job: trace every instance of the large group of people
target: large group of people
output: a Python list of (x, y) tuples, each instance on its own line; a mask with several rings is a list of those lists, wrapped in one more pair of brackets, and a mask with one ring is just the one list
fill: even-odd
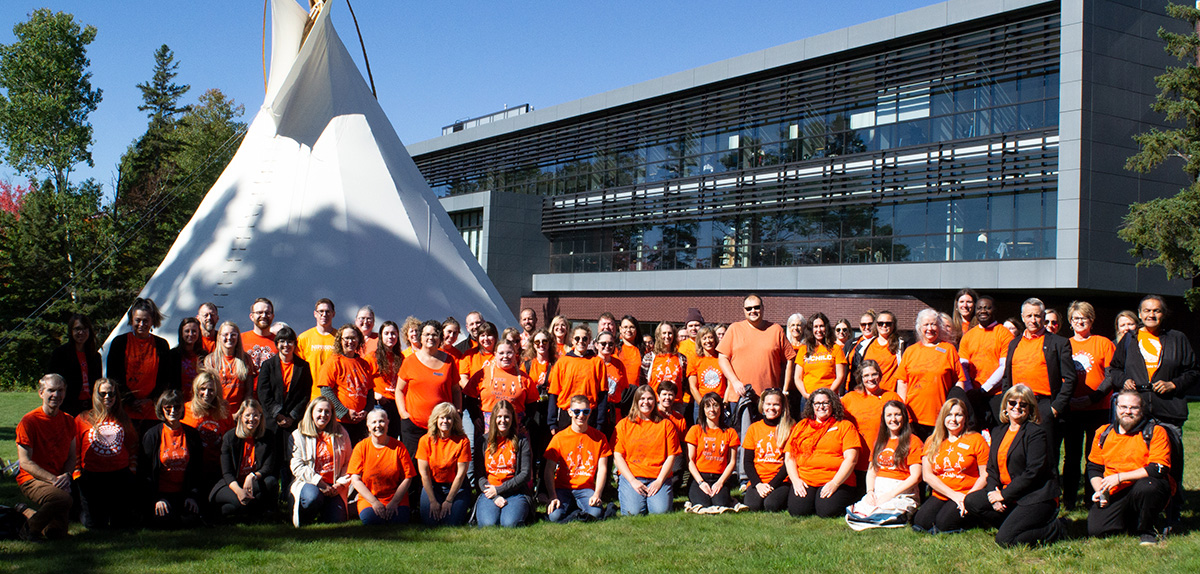
[(1133, 534), (1152, 545), (1180, 518), (1183, 465), (1182, 427), (1188, 413), (1185, 399), (1200, 373), (1188, 338), (1166, 327), (1167, 304), (1152, 294), (1116, 318), (1116, 341), (1091, 333), (1097, 318), (1093, 306), (1077, 300), (1061, 315), (1034, 298), (1021, 304), (1020, 319), (999, 322), (993, 299), (964, 288), (949, 314), (926, 308), (916, 314), (912, 341), (903, 340), (895, 312), (867, 310), (857, 324), (819, 312), (792, 314), (783, 326), (767, 321), (762, 296), (743, 298), (744, 321), (709, 326), (694, 308), (681, 324), (662, 321), (645, 337), (636, 318), (603, 313), (594, 324), (555, 316), (541, 329), (535, 309), (522, 309), (518, 327), (501, 330), (476, 311), (462, 318), (387, 320), (375, 333), (376, 315), (369, 305), (358, 310), (354, 322), (336, 326), (334, 301), (321, 298), (314, 307), (315, 326), (302, 332), (275, 321), (272, 301), (254, 300), (245, 333), (210, 302), (179, 322), (176, 348), (152, 333), (165, 320), (152, 300), (137, 298), (128, 312), (129, 332), (113, 339), (103, 373), (90, 318), (75, 314), (37, 390), (43, 402), (17, 426), (20, 490), (37, 508), (22, 507), (30, 537), (64, 537), (73, 506), (85, 527), (184, 526), (234, 520), (287, 520), (298, 526), (357, 518), (364, 524), (518, 526), (538, 519), (538, 507), (552, 523), (671, 512), (685, 493), (684, 511), (697, 514), (760, 511), (843, 518), (854, 528), (910, 525), (920, 532), (949, 533), (990, 525), (1000, 545), (1051, 543), (1066, 534), (1059, 510), (1085, 504), (1089, 535)]

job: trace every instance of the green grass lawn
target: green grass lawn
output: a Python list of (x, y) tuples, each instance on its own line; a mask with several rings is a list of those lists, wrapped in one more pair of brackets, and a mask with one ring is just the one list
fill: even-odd
[[(108, 572), (310, 571), (593, 572), (738, 572), (771, 571), (856, 573), (907, 572), (933, 573), (962, 572), (1200, 572), (1200, 522), (1194, 509), (1200, 508), (1199, 425), (1189, 422), (1185, 442), (1191, 464), (1185, 482), (1190, 492), (1184, 527), (1192, 532), (1173, 536), (1156, 548), (1140, 548), (1132, 537), (1099, 540), (1078, 538), (1037, 549), (1000, 549), (993, 543), (991, 531), (974, 531), (958, 535), (926, 536), (902, 529), (853, 532), (840, 519), (794, 519), (784, 514), (751, 514), (700, 516), (683, 514), (614, 520), (589, 524), (554, 525), (545, 523), (515, 530), (459, 528), (364, 528), (353, 522), (335, 526), (316, 526), (298, 530), (284, 525), (217, 527), (179, 532), (87, 532), (75, 524), (70, 540), (48, 543), (0, 542), (0, 571), (39, 572)], [(33, 393), (0, 393), (0, 457), (14, 457), (13, 430), (19, 417), (38, 403)], [(0, 504), (19, 500), (14, 482), (0, 482)], [(1073, 535), (1083, 535), (1085, 512), (1071, 512)], [(1200, 404), (1193, 406), (1193, 420), (1200, 418)]]

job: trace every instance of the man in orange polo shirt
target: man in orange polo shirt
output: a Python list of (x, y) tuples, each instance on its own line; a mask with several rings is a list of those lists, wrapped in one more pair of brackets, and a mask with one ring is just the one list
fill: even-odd
[(1171, 493), (1169, 470), (1171, 450), (1166, 430), (1144, 416), (1142, 399), (1138, 391), (1126, 389), (1118, 394), (1116, 412), (1117, 424), (1101, 427), (1096, 435), (1088, 460), (1087, 473), (1095, 493), (1092, 498), (1094, 503), (1088, 515), (1089, 536), (1098, 537), (1130, 531), (1139, 535), (1142, 546), (1157, 544), (1156, 527), (1160, 522)]
[(59, 374), (49, 374), (39, 379), (38, 392), (43, 404), (25, 415), (16, 426), (16, 440), (20, 470), (16, 478), (20, 492), (40, 507), (38, 511), (24, 510), (30, 537), (53, 539), (65, 537), (68, 533), (69, 512), (72, 506), (71, 481), (77, 457), (74, 418), (60, 410), (66, 394), (66, 384)]
[(999, 424), (999, 402), (996, 398), (995, 411), (988, 403), (999, 395), (1000, 383), (1003, 376), (1008, 345), (1014, 337), (1010, 331), (1002, 326), (994, 317), (994, 300), (988, 296), (980, 296), (975, 307), (977, 325), (966, 332), (959, 343), (959, 352), (967, 379), (978, 392), (970, 391), (967, 396), (972, 399), (971, 404), (981, 429), (985, 428), (989, 429)]
[(266, 298), (257, 298), (253, 304), (249, 317), (252, 322), (253, 329), (241, 332), (241, 338), (243, 349), (252, 360), (256, 372), (264, 362), (279, 353), (274, 341), (275, 335), (270, 330), (275, 316), (272, 302)]
[(211, 302), (204, 302), (199, 308), (196, 317), (200, 323), (201, 329), (201, 342), (203, 347), (206, 352), (211, 353), (216, 345), (218, 327), (220, 319), (218, 309), (215, 303)]
[(1008, 347), (1002, 385), (1004, 392), (1016, 384), (1024, 384), (1031, 388), (1036, 396), (1041, 421), (1039, 425), (1046, 431), (1056, 469), (1059, 455), (1058, 430), (1073, 394), (1077, 376), (1070, 341), (1045, 329), (1044, 320), (1045, 304), (1037, 298), (1029, 298), (1022, 304), (1021, 311), (1025, 329), (1021, 336), (1011, 341)]

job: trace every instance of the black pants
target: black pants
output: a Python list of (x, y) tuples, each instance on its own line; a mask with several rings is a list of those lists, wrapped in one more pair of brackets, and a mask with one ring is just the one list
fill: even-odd
[[(732, 507), (736, 504), (730, 493), (731, 489), (731, 484), (735, 479), (732, 473), (715, 495), (710, 497), (700, 490), (697, 481), (692, 480), (689, 491), (689, 502), (705, 507), (717, 505), (716, 506)], [(700, 473), (705, 482), (711, 485), (720, 478), (720, 474), (714, 473)]]
[(131, 527), (135, 519), (134, 510), (128, 503), (134, 497), (135, 477), (127, 468), (110, 472), (94, 472), (82, 470), (79, 479), (74, 483), (78, 488), (80, 496), (80, 520), (88, 530), (110, 527)]
[(965, 505), (970, 515), (974, 515), (984, 522), (998, 528), (995, 539), (1000, 546), (1031, 545), (1054, 542), (1063, 535), (1057, 519), (1058, 507), (1057, 501), (1051, 500), (1023, 505), (1010, 502), (1005, 512), (997, 512), (987, 498), (987, 491), (981, 490), (967, 494)]
[(785, 483), (776, 488), (770, 492), (765, 499), (760, 496), (754, 484), (750, 485), (745, 492), (744, 499), (746, 504), (750, 510), (757, 511), (778, 512), (783, 510), (788, 507), (789, 493), (791, 488), (790, 483)]
[(215, 490), (211, 497), (211, 501), (223, 518), (229, 518), (237, 516), (248, 517), (258, 517), (272, 509), (278, 500), (278, 480), (273, 476), (266, 476), (253, 482), (253, 488), (256, 497), (244, 505), (240, 502), (236, 494), (227, 485)]
[[(1064, 415), (1061, 435), (1063, 457), (1062, 484), (1064, 505), (1068, 508), (1074, 507), (1078, 498), (1079, 483), (1082, 477), (1082, 469), (1086, 464), (1087, 456), (1090, 452), (1096, 430), (1109, 421), (1110, 410), (1106, 409), (1070, 411)], [(1090, 501), (1093, 492), (1089, 481), (1084, 480), (1084, 502)]]
[(1183, 497), (1184, 449), (1182, 441), (1182, 428), (1183, 420), (1176, 423), (1165, 422), (1160, 420), (1159, 423), (1167, 432), (1170, 443), (1171, 453), (1171, 458), (1169, 474), (1175, 482), (1176, 488), (1168, 503), (1166, 512), (1168, 523), (1178, 522), (1183, 503)]
[(929, 496), (922, 504), (913, 518), (913, 525), (914, 529), (932, 533), (954, 533), (973, 527), (976, 521), (972, 515), (962, 516), (956, 503), (952, 501)]
[(843, 484), (829, 498), (820, 498), (820, 492), (824, 485), (808, 485), (805, 496), (797, 496), (790, 485), (786, 488), (789, 494), (788, 503), (788, 510), (791, 515), (796, 517), (814, 515), (825, 518), (845, 516), (847, 507), (855, 502), (854, 488)]
[(398, 412), (395, 400), (393, 399), (382, 398), (377, 400), (376, 404), (387, 413), (389, 423), (387, 435), (398, 439), (400, 434), (400, 422), (401, 418)]
[(1110, 496), (1108, 504), (1103, 508), (1094, 503), (1088, 515), (1088, 536), (1099, 537), (1128, 532), (1140, 535), (1152, 534), (1163, 518), (1163, 513), (1171, 494), (1169, 481), (1163, 478), (1148, 478), (1137, 481), (1131, 486), (1121, 490)]

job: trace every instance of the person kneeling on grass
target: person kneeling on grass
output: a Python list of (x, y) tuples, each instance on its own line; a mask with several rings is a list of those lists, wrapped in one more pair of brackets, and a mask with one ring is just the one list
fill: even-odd
[(904, 526), (917, 507), (917, 488), (921, 478), (921, 458), (923, 447), (922, 441), (913, 434), (906, 406), (902, 402), (893, 400), (885, 404), (872, 452), (871, 462), (866, 478), (867, 494), (847, 510), (846, 519), (852, 529), (859, 530), (875, 527), (897, 527)]
[(589, 427), (588, 421), (591, 414), (589, 399), (583, 395), (575, 395), (570, 399), (568, 412), (571, 425), (555, 434), (548, 445), (545, 455), (544, 483), (550, 499), (547, 505), (548, 520), (560, 523), (582, 518), (599, 519), (604, 513), (602, 497), (609, 473), (608, 457), (614, 453), (607, 439), (598, 429)]
[(237, 426), (225, 434), (222, 441), (221, 454), (222, 479), (216, 483), (210, 495), (210, 501), (216, 506), (221, 516), (227, 518), (239, 515), (244, 517), (273, 512), (278, 498), (278, 480), (276, 476), (276, 440), (273, 434), (267, 430), (262, 406), (256, 399), (248, 398), (243, 401), (234, 417)]
[(416, 455), (417, 464), (423, 485), (420, 498), (420, 511), (422, 519), (426, 526), (450, 525), (456, 527), (467, 523), (470, 506), (467, 478), (468, 465), (472, 462), (469, 440), (464, 431), (463, 424), (458, 412), (451, 403), (444, 402), (435, 406), (429, 418), (427, 434), (421, 437)]
[(363, 525), (408, 524), (410, 517), (408, 493), (413, 478), (418, 475), (408, 451), (399, 440), (389, 435), (389, 416), (384, 408), (377, 406), (367, 414), (366, 423), (368, 436), (356, 445), (351, 455), (349, 469), (351, 484), (358, 494), (357, 513)]
[(673, 493), (670, 477), (674, 461), (681, 453), (678, 434), (674, 424), (660, 413), (657, 407), (658, 399), (653, 389), (648, 385), (642, 385), (634, 392), (631, 413), (617, 424), (615, 432), (616, 437), (613, 452), (614, 462), (619, 473), (618, 484), (618, 494), (622, 514), (629, 516), (644, 514), (663, 514), (670, 511)]
[(968, 494), (982, 489), (987, 485), (988, 474), (989, 446), (982, 434), (968, 430), (968, 405), (961, 398), (949, 398), (941, 409), (933, 433), (925, 444), (922, 465), (922, 476), (934, 495), (923, 502), (913, 519), (913, 529), (920, 532), (935, 533), (959, 532), (975, 525), (976, 517), (967, 513), (964, 500)]
[(138, 465), (138, 472), (151, 506), (151, 524), (157, 527), (192, 527), (201, 524), (199, 501), (203, 476), (203, 448), (200, 433), (182, 422), (184, 411), (182, 398), (177, 391), (170, 389), (160, 395), (155, 405), (155, 413), (162, 423), (152, 428), (143, 436)]
[(1142, 398), (1138, 391), (1126, 389), (1118, 394), (1116, 410), (1117, 424), (1103, 426), (1096, 435), (1088, 460), (1088, 476), (1094, 490), (1093, 505), (1088, 516), (1089, 536), (1106, 536), (1128, 531), (1140, 535), (1140, 544), (1149, 546), (1158, 543), (1154, 527), (1163, 525), (1164, 511), (1172, 493), (1172, 484), (1169, 475), (1171, 455), (1168, 433), (1153, 420), (1144, 417)]
[(310, 401), (303, 418), (291, 437), (292, 453), (290, 468), (294, 477), (290, 490), (293, 501), (292, 524), (297, 527), (311, 522), (319, 516), (323, 522), (335, 523), (345, 521), (347, 517), (347, 505), (346, 498), (350, 477), (347, 470), (352, 448), (348, 434), (334, 417), (334, 405), (328, 397), (318, 396)]
[(17, 480), (21, 493), (40, 507), (36, 513), (21, 505), (16, 508), (28, 517), (27, 527), (31, 536), (55, 539), (67, 536), (69, 512), (72, 506), (71, 485), (71, 474), (76, 465), (75, 423), (73, 417), (60, 410), (66, 396), (66, 384), (60, 375), (49, 374), (39, 379), (38, 392), (43, 404), (21, 418), (16, 430), (16, 441), (20, 466)]
[(741, 510), (747, 508), (744, 504), (736, 503), (730, 493), (731, 488), (730, 479), (736, 465), (736, 455), (739, 444), (738, 434), (724, 423), (721, 395), (709, 391), (700, 401), (701, 422), (689, 429), (685, 439), (688, 451), (688, 467), (693, 479), (689, 489), (689, 501), (684, 505), (687, 512), (706, 514), (715, 514), (730, 510)]
[(784, 455), (793, 426), (793, 422), (789, 415), (786, 400), (780, 389), (765, 389), (759, 399), (758, 408), (764, 418), (748, 426), (743, 443), (743, 466), (748, 478), (744, 493), (745, 504), (753, 511), (779, 512), (787, 507), (789, 488), (782, 487), (789, 481), (789, 474), (784, 468)]
[(827, 388), (819, 388), (811, 394), (804, 407), (804, 415), (791, 434), (784, 461), (792, 486), (788, 497), (788, 511), (793, 516), (815, 515), (826, 518), (843, 515), (847, 506), (854, 500), (855, 477), (853, 472), (862, 447), (861, 439), (853, 422), (844, 418), (844, 412), (840, 401), (834, 392)]
[(520, 429), (514, 404), (502, 399), (491, 406), (488, 433), (482, 455), (483, 468), (477, 472), (480, 493), (475, 508), (476, 520), (479, 527), (500, 525), (506, 527), (513, 527), (524, 524), (532, 507), (529, 495), (532, 460), (529, 440)]

